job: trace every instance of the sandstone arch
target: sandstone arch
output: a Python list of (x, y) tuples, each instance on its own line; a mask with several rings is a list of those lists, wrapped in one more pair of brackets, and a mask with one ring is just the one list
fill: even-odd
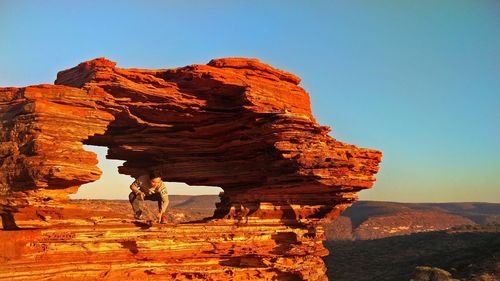
[[(257, 225), (265, 223), (297, 228), (292, 244), (311, 236), (321, 242), (319, 223), (336, 217), (356, 199), (356, 192), (372, 187), (382, 155), (380, 151), (362, 148), (340, 142), (328, 135), (329, 128), (317, 124), (311, 112), (308, 93), (299, 86), (300, 79), (291, 73), (276, 69), (255, 59), (235, 58), (215, 59), (204, 65), (192, 65), (180, 68), (154, 70), (117, 68), (115, 63), (100, 57), (59, 73), (54, 85), (40, 85), (21, 88), (0, 88), (0, 113), (2, 132), (0, 136), (0, 211), (6, 221), (12, 213), (39, 208), (55, 208), (63, 202), (66, 194), (74, 192), (81, 184), (97, 180), (100, 174), (94, 154), (83, 150), (82, 143), (109, 147), (108, 158), (126, 160), (119, 173), (135, 176), (152, 167), (160, 171), (164, 180), (185, 182), (191, 185), (219, 186), (225, 191), (212, 219)], [(279, 239), (281, 252), (294, 248)], [(297, 276), (292, 270), (283, 269), (280, 274)]]

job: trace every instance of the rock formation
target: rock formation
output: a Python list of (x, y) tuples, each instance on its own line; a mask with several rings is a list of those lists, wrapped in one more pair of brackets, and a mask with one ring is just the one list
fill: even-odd
[[(1, 234), (13, 238), (6, 247), (0, 277), (30, 278), (48, 276), (63, 279), (92, 279), (155, 278), (202, 280), (325, 280), (325, 267), (320, 257), (328, 253), (322, 245), (323, 234), (321, 224), (336, 217), (357, 199), (356, 192), (373, 186), (382, 152), (343, 143), (328, 135), (330, 128), (317, 124), (311, 112), (308, 93), (299, 85), (301, 79), (290, 73), (276, 69), (255, 59), (235, 58), (215, 59), (204, 65), (192, 65), (180, 68), (153, 70), (117, 68), (115, 63), (100, 57), (58, 73), (55, 85), (40, 85), (21, 88), (0, 88), (0, 209), (4, 228), (24, 227), (18, 217), (40, 218), (39, 229), (9, 231)], [(80, 185), (97, 180), (100, 175), (95, 154), (83, 150), (82, 143), (109, 147), (107, 158), (125, 160), (118, 172), (136, 177), (151, 168), (161, 173), (163, 180), (199, 185), (220, 186), (224, 190), (213, 217), (203, 221), (174, 226), (144, 227), (119, 218), (103, 220), (99, 210), (84, 212), (66, 202), (67, 194), (74, 193)], [(64, 264), (63, 268), (51, 270), (58, 264)]]

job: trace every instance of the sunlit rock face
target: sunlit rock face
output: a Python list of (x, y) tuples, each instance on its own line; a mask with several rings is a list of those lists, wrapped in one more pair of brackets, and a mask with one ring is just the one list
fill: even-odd
[(80, 185), (99, 179), (101, 172), (96, 166), (97, 162), (95, 153), (83, 151), (82, 141), (92, 135), (105, 132), (106, 127), (113, 118), (111, 114), (97, 109), (95, 102), (86, 92), (79, 89), (63, 86), (45, 84), (20, 88), (0, 88), (0, 211), (4, 228), (15, 228), (12, 216), (12, 212), (17, 212), (22, 207), (42, 207), (56, 206), (67, 198), (66, 194), (75, 192)]
[[(182, 254), (162, 270), (156, 268), (155, 274), (174, 279), (217, 279), (320, 280), (326, 278), (324, 265), (320, 257), (328, 253), (321, 244), (323, 236), (320, 224), (336, 217), (356, 199), (356, 192), (373, 186), (382, 152), (343, 143), (329, 136), (330, 128), (317, 124), (311, 112), (308, 93), (299, 85), (301, 79), (290, 73), (276, 69), (255, 59), (237, 58), (214, 59), (205, 65), (192, 65), (180, 68), (153, 70), (117, 68), (115, 63), (99, 57), (58, 73), (55, 85), (41, 85), (22, 88), (0, 88), (0, 115), (2, 130), (0, 136), (0, 206), (4, 227), (15, 228), (14, 219), (24, 213), (35, 212), (44, 218), (44, 212), (61, 213), (66, 209), (75, 210), (59, 216), (61, 222), (72, 217), (85, 218), (84, 212), (64, 201), (65, 195), (76, 191), (80, 185), (97, 180), (100, 175), (95, 154), (83, 150), (82, 143), (109, 147), (107, 158), (125, 160), (119, 173), (137, 176), (152, 168), (160, 172), (164, 181), (185, 182), (192, 185), (220, 186), (224, 191), (213, 217), (205, 221), (174, 228), (184, 234), (170, 238), (163, 231), (175, 231), (167, 227), (159, 227), (155, 242), (150, 242), (152, 229), (128, 226), (127, 232), (136, 246), (132, 252), (125, 251), (119, 262), (129, 263), (139, 277), (151, 271), (152, 264), (138, 263), (138, 257), (162, 256), (176, 250), (165, 246), (173, 240), (185, 246)], [(97, 255), (89, 262), (98, 268), (75, 278), (100, 276), (107, 261), (98, 255), (126, 250), (110, 246), (102, 251), (97, 247), (124, 238), (112, 230), (118, 226), (93, 222), (98, 225), (86, 243), (95, 243), (91, 249), (62, 247), (64, 243), (79, 244), (78, 235), (59, 245), (58, 250), (30, 248), (34, 255), (62, 255), (70, 248), (74, 258), (84, 255)], [(209, 257), (193, 255), (198, 239), (204, 235), (215, 245)], [(121, 278), (130, 274), (132, 269), (115, 268), (106, 278)], [(44, 240), (45, 231), (57, 231), (58, 226), (45, 220), (44, 227), (35, 239)], [(12, 264), (7, 271), (20, 270), (15, 265), (16, 259), (21, 263), (26, 256), (8, 259)], [(186, 267), (194, 258), (203, 265), (203, 259), (209, 262), (204, 266)], [(101, 240), (98, 231), (111, 231), (110, 239)]]

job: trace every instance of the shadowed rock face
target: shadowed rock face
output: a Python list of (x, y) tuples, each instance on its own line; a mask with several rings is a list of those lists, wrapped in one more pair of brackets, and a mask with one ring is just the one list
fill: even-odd
[[(82, 143), (109, 147), (107, 158), (125, 160), (118, 172), (136, 177), (152, 168), (160, 172), (164, 180), (200, 185), (219, 186), (225, 190), (211, 220), (219, 223), (284, 226), (288, 231), (272, 234), (269, 240), (280, 241), (274, 250), (261, 253), (281, 256), (300, 245), (303, 239), (322, 240), (321, 229), (317, 224), (335, 218), (356, 199), (356, 192), (372, 187), (381, 157), (381, 152), (339, 142), (328, 135), (330, 128), (317, 124), (311, 112), (308, 93), (299, 86), (300, 79), (291, 73), (276, 69), (255, 59), (231, 58), (211, 60), (207, 65), (193, 65), (172, 69), (150, 70), (117, 68), (115, 63), (99, 57), (58, 73), (55, 85), (41, 85), (22, 88), (0, 88), (0, 115), (2, 131), (0, 137), (0, 209), (5, 226), (14, 226), (12, 213), (62, 207), (66, 194), (75, 192), (80, 185), (97, 180), (100, 175), (95, 154), (83, 150)], [(288, 268), (275, 272), (284, 279), (305, 279), (307, 273)], [(296, 256), (325, 255), (319, 242), (317, 250)], [(221, 267), (234, 267), (234, 263), (241, 260), (241, 254)], [(265, 267), (260, 261), (248, 267)], [(318, 257), (315, 261), (325, 268)]]

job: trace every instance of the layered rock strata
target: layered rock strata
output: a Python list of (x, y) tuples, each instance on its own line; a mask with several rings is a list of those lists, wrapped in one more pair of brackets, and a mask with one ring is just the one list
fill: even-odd
[[(261, 279), (316, 280), (325, 279), (321, 256), (327, 253), (321, 245), (323, 237), (320, 224), (336, 217), (356, 199), (356, 192), (372, 187), (382, 152), (343, 143), (332, 138), (327, 127), (317, 124), (311, 112), (308, 93), (299, 85), (301, 79), (290, 73), (276, 69), (255, 59), (231, 58), (211, 60), (207, 65), (192, 65), (180, 68), (153, 70), (117, 68), (114, 62), (99, 58), (58, 73), (55, 85), (41, 85), (22, 88), (0, 88), (0, 115), (2, 131), (0, 137), (0, 207), (4, 228), (16, 228), (16, 216), (26, 212), (43, 213), (61, 211), (67, 194), (75, 192), (80, 185), (97, 180), (100, 174), (94, 153), (83, 151), (82, 143), (109, 147), (107, 158), (125, 160), (118, 172), (136, 177), (152, 168), (159, 171), (165, 181), (185, 182), (192, 185), (220, 186), (224, 191), (213, 217), (202, 222), (184, 226), (190, 235), (180, 234), (173, 238), (166, 232), (179, 230), (161, 228), (150, 237), (151, 230), (130, 227), (118, 234), (119, 223), (99, 224), (85, 236), (85, 247), (73, 246), (83, 242), (61, 239), (40, 250), (30, 243), (23, 246), (22, 254), (7, 257), (6, 272), (22, 271), (18, 265), (34, 262), (39, 255), (51, 260), (69, 250), (68, 262), (89, 254), (89, 270), (101, 277), (115, 278), (131, 272), (103, 266), (101, 252), (116, 257), (121, 264), (130, 264), (136, 271), (149, 272), (153, 269), (174, 280), (189, 265), (200, 242), (192, 237), (205, 235), (215, 246), (224, 248), (225, 235), (233, 235), (237, 250), (225, 252), (213, 251), (207, 259), (208, 265), (217, 260), (218, 267), (194, 266), (192, 278), (217, 280), (230, 270), (234, 280), (255, 279), (263, 271)], [(121, 255), (119, 250), (105, 243), (121, 243), (122, 238), (145, 246), (136, 248), (143, 261), (139, 266), (129, 254)], [(60, 225), (47, 225), (43, 231), (18, 230), (16, 237), (23, 237), (23, 231), (31, 238), (44, 240), (44, 233), (61, 231)], [(182, 255), (165, 261), (173, 241), (187, 246)], [(98, 233), (110, 231), (109, 242), (101, 241)], [(67, 228), (63, 232), (74, 233), (81, 231), (77, 226)], [(206, 257), (195, 255), (198, 263)], [(252, 244), (255, 238), (262, 244)], [(204, 274), (213, 271), (215, 277)], [(157, 256), (165, 263), (158, 263)]]
[(234, 225), (216, 222), (159, 226), (140, 225), (127, 222), (116, 221), (94, 225), (83, 225), (67, 227), (54, 227), (46, 229), (0, 232), (0, 237), (3, 241), (0, 280), (25, 280), (29, 279), (46, 280), (241, 280), (326, 280), (324, 274), (325, 269), (321, 256), (327, 254), (319, 238), (314, 239), (308, 236), (308, 230), (299, 228), (292, 230), (284, 225)]

